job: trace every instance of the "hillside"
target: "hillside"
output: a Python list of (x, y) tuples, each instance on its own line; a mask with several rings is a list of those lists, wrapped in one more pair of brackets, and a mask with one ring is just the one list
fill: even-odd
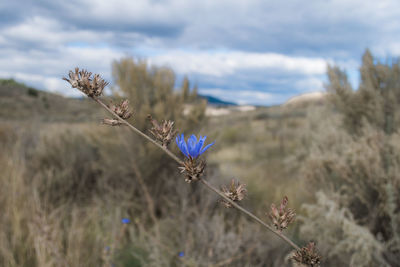
[(225, 101), (218, 98), (206, 95), (199, 95), (200, 98), (205, 99), (206, 99), (209, 105), (218, 106), (235, 106), (238, 105), (232, 102)]
[(312, 104), (322, 104), (325, 102), (326, 98), (326, 93), (324, 92), (316, 91), (318, 92), (314, 92), (302, 94), (291, 98), (283, 104), (286, 106), (306, 106)]
[(102, 113), (99, 109), (95, 108), (95, 104), (91, 101), (85, 98), (66, 98), (60, 95), (43, 91), (28, 87), (11, 79), (7, 80), (0, 80), (0, 120), (28, 120), (53, 121), (75, 122), (82, 121), (89, 121), (100, 117)]
[[(0, 120), (27, 120), (35, 119), (43, 121), (56, 121), (73, 122), (92, 121), (102, 116), (102, 111), (96, 107), (94, 103), (85, 97), (79, 98), (67, 98), (60, 95), (28, 87), (11, 79), (0, 80)], [(200, 95), (200, 98), (206, 99), (211, 109), (218, 109), (222, 107), (229, 107), (236, 106), (236, 103), (227, 102), (211, 96)], [(230, 112), (222, 112), (222, 114), (227, 114)], [(231, 109), (234, 111), (237, 109)]]

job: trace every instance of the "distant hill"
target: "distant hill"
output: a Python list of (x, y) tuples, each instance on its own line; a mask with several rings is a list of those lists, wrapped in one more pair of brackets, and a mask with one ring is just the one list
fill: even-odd
[[(98, 120), (104, 116), (101, 109), (96, 108), (95, 103), (86, 98), (68, 98), (60, 95), (29, 87), (12, 79), (0, 79), (0, 120), (26, 120), (37, 119), (43, 121), (54, 121), (77, 122)], [(225, 101), (215, 97), (200, 94), (200, 98), (208, 100), (208, 105), (216, 107), (238, 106), (234, 103)]]
[[(12, 79), (0, 79), (0, 120), (36, 120), (52, 122), (54, 121), (73, 122), (100, 121), (105, 115), (104, 111), (98, 108), (96, 103), (86, 98), (69, 98), (56, 94), (40, 90), (29, 87)], [(233, 113), (237, 111), (252, 111), (257, 108), (250, 106), (243, 107), (231, 102), (225, 101), (218, 98), (206, 95), (198, 95), (202, 98), (208, 101), (207, 115), (212, 116), (225, 115)], [(321, 104), (325, 102), (325, 94), (320, 92), (307, 94), (294, 97), (282, 105), (289, 108), (296, 112), (298, 108), (303, 108), (311, 104)], [(267, 115), (259, 114), (260, 118), (275, 116), (269, 111)], [(263, 110), (270, 110), (262, 108), (258, 110), (263, 114)], [(279, 110), (281, 105), (274, 107)]]
[(199, 95), (199, 97), (200, 97), (207, 100), (209, 105), (224, 106), (236, 106), (238, 105), (232, 102), (225, 101), (218, 98), (206, 95)]
[(287, 106), (295, 106), (313, 104), (321, 104), (325, 101), (327, 93), (318, 91), (314, 92), (302, 94), (291, 98), (286, 102), (282, 105)]
[(0, 79), (0, 120), (26, 120), (55, 121), (76, 122), (89, 121), (102, 118), (102, 111), (98, 109), (93, 101), (85, 98), (67, 98), (60, 95), (32, 88), (27, 86), (12, 79)]

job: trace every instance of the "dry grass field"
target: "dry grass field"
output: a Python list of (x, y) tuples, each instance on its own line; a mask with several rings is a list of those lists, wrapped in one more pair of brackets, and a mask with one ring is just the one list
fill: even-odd
[[(174, 163), (159, 150), (124, 128), (100, 124), (106, 113), (88, 99), (71, 99), (29, 88), (12, 80), (2, 80), (0, 85), (0, 200), (0, 266), (292, 266), (291, 247), (234, 209), (223, 208), (217, 197), (197, 183), (187, 184)], [(242, 112), (235, 109), (225, 115), (205, 117), (205, 104), (183, 90), (182, 95), (169, 92), (160, 83), (153, 95), (156, 101), (149, 101), (134, 87), (125, 92), (131, 101), (134, 114), (130, 122), (147, 133), (151, 125), (145, 118), (149, 112), (157, 119), (174, 119), (179, 132), (207, 135), (209, 140), (217, 143), (207, 151), (206, 180), (218, 187), (228, 184), (232, 177), (247, 185), (248, 195), (241, 204), (267, 222), (271, 203), (279, 203), (284, 196), (288, 196), (290, 207), (296, 210), (297, 220), (284, 232), (301, 247), (312, 239), (321, 253), (323, 266), (397, 266), (400, 243), (399, 189), (400, 137), (395, 124), (390, 124), (391, 133), (382, 129), (377, 117), (371, 117), (367, 107), (347, 104), (343, 106), (332, 104), (349, 98), (356, 104), (362, 91), (350, 92), (341, 100), (340, 88), (322, 100), (283, 106), (261, 107)], [(147, 83), (163, 82), (169, 73), (161, 68)], [(335, 68), (329, 73), (332, 87), (340, 76)], [(352, 117), (360, 119), (359, 129), (346, 122)], [(177, 144), (171, 143), (171, 150), (179, 156)], [(183, 112), (184, 104), (192, 107), (189, 114)], [(357, 113), (344, 110), (355, 106)], [(129, 219), (129, 223), (122, 223), (123, 218)], [(123, 76), (118, 82), (123, 85)]]

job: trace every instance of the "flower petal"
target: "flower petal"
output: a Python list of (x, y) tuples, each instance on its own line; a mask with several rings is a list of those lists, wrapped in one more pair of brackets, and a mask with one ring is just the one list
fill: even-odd
[(197, 143), (197, 137), (193, 134), (192, 134), (189, 139), (190, 140), (195, 143)]
[(199, 141), (196, 146), (195, 151), (196, 149), (197, 156), (201, 154), (200, 152), (203, 145), (206, 139), (206, 135), (205, 137), (201, 137), (200, 135)]
[(187, 157), (188, 157), (188, 149), (186, 143), (184, 139), (184, 134), (182, 133), (179, 137), (179, 134), (176, 138), (176, 141), (179, 148), (183, 154)]
[(190, 150), (196, 146), (197, 140), (196, 136), (192, 135), (191, 135), (187, 142), (189, 150)]
[(183, 154), (187, 157), (189, 157), (189, 153), (187, 145), (184, 141), (182, 142), (181, 143), (181, 150)]
[(215, 143), (215, 141), (211, 143), (206, 146), (200, 151), (200, 155), (203, 153), (210, 147)]
[(198, 154), (195, 149), (196, 149), (197, 141), (197, 139), (195, 135), (191, 135), (187, 142), (187, 143), (189, 154), (190, 155), (193, 157), (197, 157), (198, 155)]
[(121, 222), (123, 223), (121, 224), (126, 224), (130, 223), (130, 219), (128, 218), (122, 218)]

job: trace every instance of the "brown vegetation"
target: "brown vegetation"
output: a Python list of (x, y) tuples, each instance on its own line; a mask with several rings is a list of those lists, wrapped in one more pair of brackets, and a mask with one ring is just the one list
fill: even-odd
[[(99, 123), (106, 114), (86, 100), (68, 99), (39, 91), (35, 92), (12, 82), (0, 84), (0, 167), (2, 171), (0, 175), (0, 266), (152, 266), (293, 266), (291, 248), (232, 209), (221, 208), (218, 197), (208, 193), (198, 183), (187, 184), (176, 169), (176, 164), (158, 150), (121, 127), (110, 127)], [(278, 203), (286, 194), (302, 223), (286, 230), (298, 243), (307, 244), (310, 237), (323, 257), (309, 257), (300, 251), (294, 256), (304, 262), (321, 262), (323, 266), (399, 266), (400, 235), (400, 179), (397, 173), (400, 165), (400, 137), (398, 131), (399, 105), (397, 83), (400, 79), (399, 66), (379, 63), (368, 52), (364, 55), (360, 88), (355, 92), (348, 84), (344, 72), (335, 67), (330, 67), (328, 89), (333, 105), (325, 104), (260, 108), (247, 112), (209, 118), (204, 115), (205, 103), (198, 99), (187, 79), (178, 93), (174, 91), (175, 78), (171, 69), (146, 66), (146, 62), (124, 59), (114, 63), (115, 94), (113, 102), (118, 104), (121, 96), (127, 97), (135, 111), (129, 121), (142, 130), (162, 135), (164, 124), (155, 125), (146, 118), (150, 112), (156, 121), (173, 120), (176, 128), (183, 132), (195, 131), (217, 141), (207, 160), (206, 176), (216, 185), (228, 184), (233, 177), (246, 184), (247, 194), (243, 205), (265, 220), (271, 203)], [(301, 250), (315, 252), (313, 242)], [(121, 224), (123, 217), (132, 219), (130, 224)], [(188, 105), (192, 111), (185, 116), (183, 110)], [(48, 100), (48, 108), (44, 103), (43, 96)], [(176, 145), (170, 147), (177, 152)]]

